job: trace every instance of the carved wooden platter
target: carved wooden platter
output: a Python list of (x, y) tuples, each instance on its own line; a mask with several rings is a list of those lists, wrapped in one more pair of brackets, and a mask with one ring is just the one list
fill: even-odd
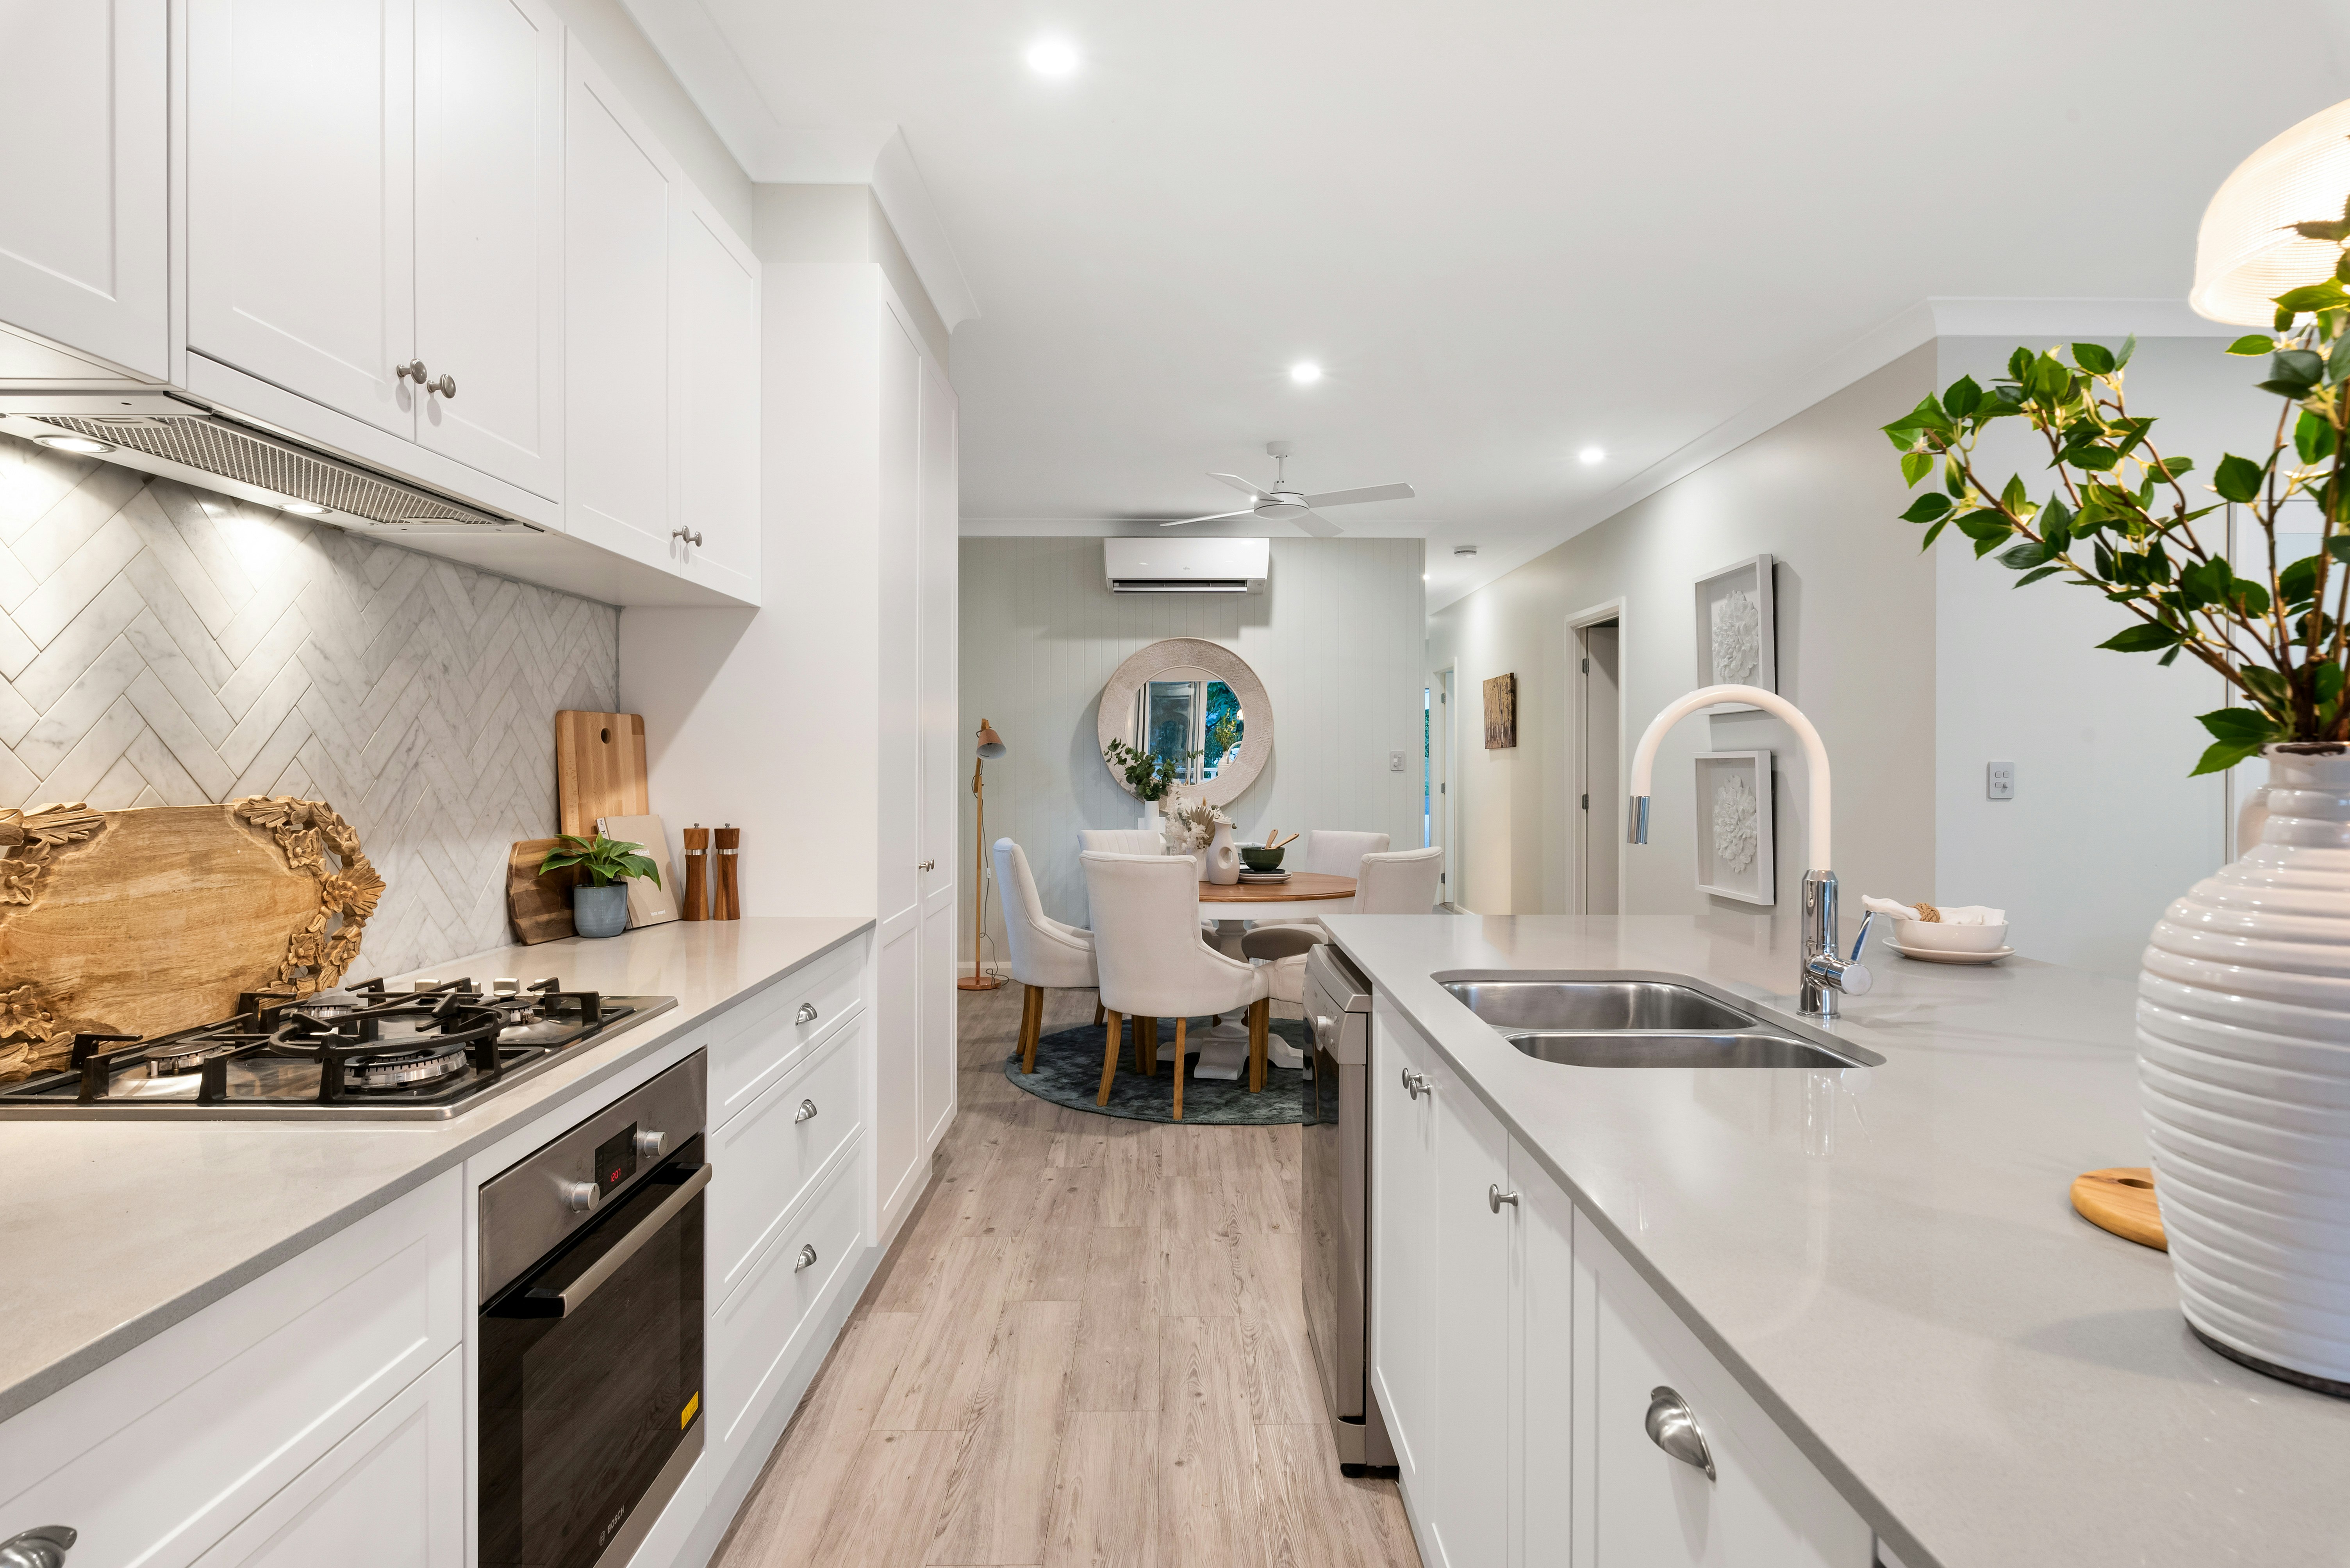
[(242, 993), (275, 990), (304, 994), (335, 984), (358, 955), (365, 924), (384, 888), (349, 826), (325, 803), (253, 797), (223, 805), (93, 812), (75, 804), (0, 815), (0, 1083), (67, 1064), (76, 1032), (151, 1036), (234, 1015)]

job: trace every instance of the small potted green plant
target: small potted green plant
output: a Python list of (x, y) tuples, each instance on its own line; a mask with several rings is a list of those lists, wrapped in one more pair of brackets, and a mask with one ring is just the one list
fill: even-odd
[(1127, 789), (1146, 805), (1146, 817), (1155, 825), (1161, 815), (1159, 804), (1180, 777), (1183, 764), (1198, 753), (1189, 753), (1182, 758), (1139, 751), (1120, 739), (1112, 739), (1104, 750), (1105, 762), (1122, 780)]
[(641, 844), (608, 838), (598, 832), (591, 838), (560, 835), (557, 847), (543, 860), (539, 876), (571, 867), (584, 872), (589, 880), (572, 888), (575, 928), (581, 937), (607, 938), (619, 935), (627, 927), (626, 879), (646, 877), (660, 887), (660, 871), (652, 859), (641, 853)]

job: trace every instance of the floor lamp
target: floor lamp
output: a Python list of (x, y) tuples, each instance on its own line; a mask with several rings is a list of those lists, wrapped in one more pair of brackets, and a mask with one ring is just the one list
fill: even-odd
[(989, 722), (983, 719), (976, 733), (976, 758), (972, 787), (977, 805), (977, 820), (974, 888), (973, 963), (971, 974), (957, 981), (959, 990), (985, 991), (999, 988), (1003, 982), (1001, 977), (983, 973), (981, 965), (981, 945), (983, 933), (983, 895), (988, 848), (984, 832), (983, 762), (1005, 754), (1006, 746)]

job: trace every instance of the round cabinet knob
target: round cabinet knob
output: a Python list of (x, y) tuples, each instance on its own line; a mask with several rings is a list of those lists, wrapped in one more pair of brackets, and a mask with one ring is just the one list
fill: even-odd
[(813, 1100), (804, 1098), (799, 1106), (795, 1117), (795, 1124), (805, 1122), (816, 1116), (818, 1113), (817, 1107)]
[(918, 865), (917, 869), (927, 872), (935, 869), (936, 864), (935, 859), (927, 859)]
[(452, 375), (445, 373), (437, 381), (424, 382), (427, 392), (452, 400), (456, 395), (456, 385)]
[(806, 1025), (816, 1022), (819, 1016), (818, 1011), (812, 1002), (804, 1002), (798, 1008), (795, 1015), (795, 1024)]
[(1432, 1095), (1432, 1087), (1424, 1075), (1407, 1068), (1402, 1070), (1401, 1077), (1402, 1085), (1415, 1101), (1424, 1094)]
[(577, 1212), (586, 1212), (596, 1209), (599, 1199), (599, 1189), (593, 1181), (562, 1181), (557, 1184), (559, 1197), (568, 1210)]
[(1653, 1442), (1667, 1454), (1702, 1471), (1711, 1481), (1718, 1479), (1710, 1449), (1687, 1402), (1670, 1386), (1654, 1387), (1645, 1419), (1646, 1431)]
[(421, 389), (426, 385), (427, 372), (424, 363), (420, 358), (407, 364), (395, 366), (396, 379), (414, 380)]
[(799, 1251), (795, 1265), (795, 1272), (801, 1272), (815, 1265), (818, 1259), (818, 1255), (812, 1244), (804, 1244)]
[(43, 1525), (23, 1532), (0, 1543), (0, 1568), (64, 1568), (68, 1552), (78, 1541), (78, 1532), (73, 1528), (58, 1525)]
[(664, 1152), (667, 1145), (666, 1133), (659, 1131), (640, 1131), (635, 1135), (635, 1150), (639, 1158), (648, 1159), (657, 1158)]
[(690, 530), (682, 526), (672, 530), (671, 537), (682, 540), (692, 546), (699, 547), (703, 544), (703, 535), (699, 531)]
[(1489, 1209), (1497, 1215), (1504, 1205), (1518, 1207), (1521, 1194), (1514, 1191), (1504, 1193), (1495, 1185), (1489, 1185)]

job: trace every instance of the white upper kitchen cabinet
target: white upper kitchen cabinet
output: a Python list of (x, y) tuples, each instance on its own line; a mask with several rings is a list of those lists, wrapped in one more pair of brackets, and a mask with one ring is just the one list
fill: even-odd
[(706, 203), (689, 190), (673, 209), (670, 254), (672, 517), (671, 548), (685, 574), (741, 599), (757, 599), (759, 526), (759, 270), (756, 259)]
[(400, 372), (415, 358), (414, 6), (409, 0), (188, 0), (188, 327), (190, 349), (371, 425), (413, 439), (417, 390)]
[[(0, 99), (16, 132), (16, 146), (0, 164), (0, 322), (151, 380), (164, 381), (170, 371), (168, 217), (167, 14), (165, 0), (0, 0)], [(88, 365), (13, 333), (0, 333), (0, 379), (67, 380), (106, 376), (107, 366)]]
[(425, 366), (426, 394), (416, 422), (419, 443), (548, 499), (560, 499), (563, 467), (564, 40), (560, 21), (541, 0), (416, 0), (415, 357)]

